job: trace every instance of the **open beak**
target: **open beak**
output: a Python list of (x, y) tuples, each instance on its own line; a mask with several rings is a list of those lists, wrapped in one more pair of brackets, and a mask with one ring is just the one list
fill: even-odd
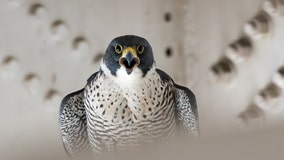
[(137, 53), (136, 50), (131, 47), (127, 47), (127, 48), (123, 50), (122, 55), (119, 60), (119, 63), (120, 65), (125, 67), (126, 69), (127, 74), (131, 74), (133, 70), (134, 67), (139, 65), (140, 64), (140, 60), (138, 56), (137, 57)]

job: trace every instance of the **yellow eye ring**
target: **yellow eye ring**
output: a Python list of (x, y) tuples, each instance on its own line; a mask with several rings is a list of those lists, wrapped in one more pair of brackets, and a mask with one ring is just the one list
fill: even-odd
[(142, 45), (138, 45), (136, 49), (139, 54), (142, 54), (144, 50), (144, 46)]
[(122, 46), (117, 44), (115, 47), (115, 52), (119, 54), (122, 52), (123, 48)]

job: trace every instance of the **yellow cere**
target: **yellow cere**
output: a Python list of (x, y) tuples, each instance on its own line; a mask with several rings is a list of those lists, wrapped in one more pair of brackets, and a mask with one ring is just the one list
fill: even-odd
[(127, 47), (127, 48), (123, 50), (122, 54), (122, 58), (123, 56), (124, 58), (129, 51), (133, 56), (134, 57), (138, 57), (137, 54), (136, 50), (135, 49), (131, 47)]

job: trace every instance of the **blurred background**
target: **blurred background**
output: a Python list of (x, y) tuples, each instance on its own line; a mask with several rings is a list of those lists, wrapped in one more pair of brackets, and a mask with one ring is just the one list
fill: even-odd
[(220, 159), (251, 159), (284, 158), (283, 148), (284, 144), (284, 98), (283, 94), (284, 82), (284, 0), (146, 0), (142, 1), (136, 0), (59, 0), (0, 0), (0, 129), (0, 152), (3, 159), (30, 159), (40, 155), (51, 159), (59, 159), (66, 158), (60, 137), (58, 122), (58, 114), (60, 102), (66, 94), (82, 88), (86, 83), (88, 77), (99, 69), (100, 60), (111, 40), (118, 36), (129, 34), (135, 34), (146, 38), (152, 46), (157, 66), (168, 73), (177, 83), (188, 87), (196, 94), (200, 119), (200, 128), (201, 132), (200, 141), (188, 146), (193, 159), (214, 159), (214, 155)]

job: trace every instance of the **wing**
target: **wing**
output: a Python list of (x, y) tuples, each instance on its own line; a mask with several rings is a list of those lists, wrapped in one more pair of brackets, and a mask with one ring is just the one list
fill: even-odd
[(62, 100), (60, 108), (59, 117), (59, 122), (61, 133), (62, 140), (64, 145), (64, 147), (68, 155), (73, 156), (78, 156), (88, 150), (89, 146), (89, 144), (87, 132), (87, 124), (86, 119), (85, 108), (83, 100), (84, 94), (84, 89), (79, 90), (68, 95)]
[[(61, 135), (64, 147), (68, 155), (76, 157), (81, 156), (81, 155), (85, 157), (90, 155), (91, 153), (90, 147), (87, 130), (87, 124), (85, 107), (84, 102), (84, 88), (80, 90), (69, 94), (62, 100), (59, 113), (59, 125), (61, 133)], [(96, 76), (98, 72), (96, 72), (88, 78), (87, 83), (90, 83)]]
[(194, 93), (192, 91), (185, 87), (175, 84), (175, 93), (176, 113), (176, 117), (178, 121), (180, 126), (182, 129), (190, 132), (190, 134), (197, 135), (199, 134), (199, 123), (198, 118), (199, 120), (198, 114), (196, 100)]
[[(196, 101), (195, 96), (193, 92), (187, 88), (174, 83), (175, 95), (175, 101), (176, 109), (175, 107), (176, 113), (176, 118), (178, 122), (179, 128), (184, 131), (186, 131), (183, 133), (189, 133), (194, 135), (198, 135), (199, 133), (199, 129), (198, 114)], [(174, 82), (173, 81), (170, 76), (161, 70), (157, 69), (156, 71), (160, 76), (163, 82), (168, 81)]]

